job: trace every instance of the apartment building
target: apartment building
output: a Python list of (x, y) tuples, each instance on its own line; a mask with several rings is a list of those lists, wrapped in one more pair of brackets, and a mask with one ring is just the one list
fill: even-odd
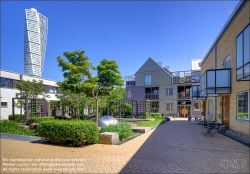
[[(172, 72), (170, 71), (168, 66), (163, 67), (161, 62), (155, 62), (152, 58), (148, 58), (147, 60), (133, 76), (126, 76), (126, 100), (128, 101), (141, 102), (146, 101), (150, 103), (150, 112), (158, 112), (164, 115), (172, 116), (175, 115), (181, 117), (186, 117), (192, 115), (200, 115), (200, 104), (199, 99), (193, 100), (190, 95), (190, 91), (191, 87), (195, 84), (199, 84), (200, 70), (196, 70)], [(144, 110), (140, 111), (144, 113)], [(196, 107), (196, 109), (193, 108)]]
[[(50, 97), (46, 99), (46, 102), (41, 104), (39, 108), (39, 111), (35, 110), (42, 116), (47, 115), (50, 113), (50, 102), (48, 101), (55, 100), (59, 100), (56, 96), (57, 93), (61, 93), (61, 89), (57, 86), (56, 81), (49, 80), (24, 74), (17, 73), (4, 70), (0, 70), (0, 85), (1, 83), (0, 90), (0, 99), (1, 103), (0, 112), (0, 119), (8, 119), (8, 115), (11, 115), (12, 113), (13, 106), (12, 99), (17, 97), (17, 93), (20, 91), (16, 88), (16, 84), (22, 79), (23, 80), (28, 80), (32, 81), (33, 79), (37, 81), (42, 80), (45, 92), (47, 92)], [(14, 106), (14, 110), (15, 114), (24, 114), (25, 109), (25, 105), (21, 108)]]
[(225, 125), (227, 129), (228, 129), (250, 136), (250, 67), (250, 1), (240, 1), (228, 20), (220, 32), (199, 66), (201, 66), (200, 92), (200, 96), (205, 97), (202, 101), (202, 113), (205, 117), (206, 120), (216, 120), (220, 123)]

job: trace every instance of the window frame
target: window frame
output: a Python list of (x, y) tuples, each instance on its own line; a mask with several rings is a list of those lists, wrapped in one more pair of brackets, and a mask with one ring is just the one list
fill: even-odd
[[(199, 102), (194, 102), (194, 111), (200, 111), (201, 109), (201, 103)], [(195, 104), (198, 104), (198, 109), (196, 109)]]
[[(173, 96), (173, 88), (166, 88), (166, 96)], [(172, 90), (172, 94), (170, 94), (170, 90)]]
[[(1, 108), (8, 108), (8, 102), (2, 102), (1, 100)], [(2, 103), (6, 103), (6, 106), (2, 106)]]
[[(172, 103), (166, 103), (166, 111), (173, 111), (173, 103), (171, 102)], [(167, 108), (168, 105), (169, 104), (169, 109), (167, 109), (168, 107)]]
[[(129, 90), (127, 92), (127, 98), (132, 98), (132, 92), (133, 91)], [(130, 95), (129, 96), (129, 94), (130, 94)]]
[[(231, 68), (230, 59), (231, 61), (230, 56), (230, 55), (226, 57), (225, 60), (225, 68)], [(227, 67), (227, 60), (229, 60), (229, 67)]]
[[(248, 66), (250, 66), (250, 58), (248, 62), (244, 62), (244, 32), (249, 26), (249, 39), (250, 37), (250, 24), (249, 24), (237, 35), (235, 44), (236, 60), (236, 81), (250, 81), (250, 74), (246, 76), (244, 76), (244, 68)], [(242, 66), (239, 66), (238, 68), (237, 61), (238, 60), (237, 53), (237, 39), (242, 33), (242, 42), (241, 40), (242, 48), (241, 47), (242, 54)], [(237, 72), (241, 70), (239, 69), (242, 69), (243, 77), (239, 78), (237, 76)]]
[[(209, 100), (208, 101), (208, 116), (213, 116), (214, 115), (213, 112), (214, 108), (213, 107), (213, 100), (211, 99)], [(210, 110), (210, 106), (209, 108), (210, 105), (211, 103), (211, 113)]]
[(147, 86), (151, 86), (152, 78), (151, 79), (151, 74), (144, 74), (144, 85)]
[[(237, 92), (236, 95), (236, 119), (239, 120), (246, 121), (250, 121), (250, 90), (246, 90), (246, 91)], [(248, 106), (247, 104), (248, 110), (248, 118), (247, 119), (241, 118), (238, 117), (238, 94), (243, 93), (245, 92), (249, 93), (247, 94), (248, 104), (247, 102)]]

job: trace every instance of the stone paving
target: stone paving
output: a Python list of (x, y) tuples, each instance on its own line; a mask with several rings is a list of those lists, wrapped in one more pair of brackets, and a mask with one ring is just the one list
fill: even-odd
[(229, 138), (218, 133), (213, 137), (201, 135), (201, 125), (190, 124), (186, 118), (174, 118), (170, 121), (121, 145), (104, 145), (98, 144), (85, 147), (66, 147), (6, 139), (1, 138), (1, 173), (249, 173), (249, 147), (241, 144)]

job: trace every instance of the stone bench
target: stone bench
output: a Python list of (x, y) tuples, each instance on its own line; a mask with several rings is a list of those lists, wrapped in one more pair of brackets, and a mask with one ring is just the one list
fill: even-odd
[(132, 131), (135, 132), (141, 133), (145, 133), (151, 130), (151, 127), (144, 127), (134, 126), (136, 127), (132, 127)]
[(105, 133), (100, 133), (99, 136), (99, 144), (115, 144), (119, 142), (119, 134), (115, 132), (103, 132)]

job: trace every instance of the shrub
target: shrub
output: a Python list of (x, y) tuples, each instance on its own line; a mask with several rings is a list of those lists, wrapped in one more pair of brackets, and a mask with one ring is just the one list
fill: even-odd
[(55, 118), (51, 116), (48, 116), (44, 117), (29, 117), (27, 124), (28, 125), (32, 124), (33, 123), (40, 123), (41, 121), (50, 120), (54, 119)]
[(14, 121), (4, 120), (3, 120), (1, 121), (0, 122), (0, 132), (3, 133), (15, 134), (24, 135), (36, 135), (36, 132), (33, 130), (24, 129), (24, 128), (19, 125), (20, 124)]
[(159, 118), (160, 117), (161, 119), (162, 115), (161, 113), (150, 113), (150, 117), (153, 118)]
[(98, 142), (99, 136), (98, 128), (96, 124), (96, 123), (91, 122), (87, 121), (71, 120), (48, 120), (40, 122), (38, 129), (38, 135), (46, 139), (55, 144), (74, 146), (78, 146), (96, 143)]
[[(19, 123), (20, 123), (24, 122), (25, 118), (25, 115), (23, 114), (15, 114), (14, 116), (14, 120), (13, 121), (15, 121)], [(12, 121), (12, 115), (12, 114), (8, 116), (8, 120)]]
[(118, 124), (114, 125), (110, 125), (106, 127), (103, 127), (101, 130), (101, 132), (118, 132), (119, 134), (119, 139), (120, 141), (129, 137), (133, 135), (132, 128), (131, 130), (131, 125), (129, 123), (125, 122), (119, 122)]

